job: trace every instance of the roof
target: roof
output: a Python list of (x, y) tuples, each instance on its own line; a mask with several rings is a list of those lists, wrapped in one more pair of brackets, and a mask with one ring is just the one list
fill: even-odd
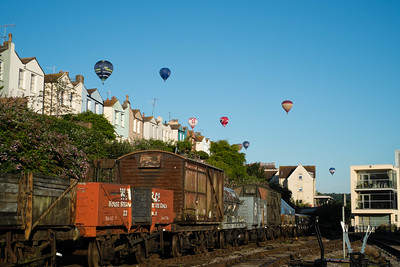
[(204, 136), (197, 135), (196, 134), (195, 139), (197, 142), (201, 142), (204, 138)]
[(54, 82), (60, 79), (63, 74), (65, 73), (61, 72), (59, 73), (49, 74), (45, 74), (44, 79), (44, 81), (45, 83)]
[(278, 171), (276, 170), (270, 170), (266, 169), (268, 170), (264, 170), (264, 174), (267, 180), (271, 179), (272, 178), (276, 175)]
[(143, 117), (143, 121), (145, 122), (150, 121), (154, 118), (153, 116), (149, 116), (147, 117)]
[(169, 124), (172, 130), (177, 130), (182, 126), (180, 124)]
[[(279, 169), (279, 178), (288, 178), (299, 165), (295, 166), (280, 166)], [(315, 166), (303, 166), (307, 171), (313, 173), (315, 177)]]
[(88, 94), (90, 95), (96, 91), (98, 89), (96, 88), (92, 89), (87, 89)]
[(107, 97), (107, 100), (104, 100), (104, 107), (110, 107), (114, 106), (114, 104), (118, 102), (118, 100), (114, 95), (110, 101)]
[(23, 64), (26, 64), (33, 60), (36, 60), (36, 57), (30, 57), (26, 58), (22, 58), (20, 59)]

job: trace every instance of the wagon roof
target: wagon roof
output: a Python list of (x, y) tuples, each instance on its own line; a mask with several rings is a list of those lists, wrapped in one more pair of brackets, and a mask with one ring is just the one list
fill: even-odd
[(127, 154), (117, 158), (117, 161), (120, 161), (126, 158), (136, 154), (147, 153), (151, 153), (155, 152), (164, 154), (168, 154), (182, 159), (184, 160), (192, 163), (204, 165), (219, 171), (224, 172), (224, 170), (208, 164), (202, 161), (199, 161), (185, 157), (181, 155), (166, 151), (160, 150), (140, 150), (142, 151), (138, 151)]

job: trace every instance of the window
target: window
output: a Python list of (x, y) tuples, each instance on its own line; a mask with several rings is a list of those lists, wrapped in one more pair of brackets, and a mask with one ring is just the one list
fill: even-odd
[(88, 98), (87, 103), (87, 111), (90, 111), (91, 109), (91, 102)]
[(61, 95), (60, 98), (60, 102), (62, 106), (64, 103), (64, 90), (62, 88), (60, 95)]
[(24, 89), (25, 88), (24, 84), (25, 80), (25, 71), (21, 69), (19, 71), (19, 77), (18, 86), (20, 89)]
[(3, 80), (3, 71), (4, 65), (2, 60), (0, 60), (0, 80)]
[(36, 76), (35, 74), (31, 74), (31, 81), (30, 88), (31, 92), (35, 92), (36, 90)]
[(302, 192), (303, 191), (301, 186), (299, 189), (299, 192)]
[(302, 180), (302, 174), (299, 174), (299, 180)]
[(121, 113), (121, 127), (124, 127), (124, 113)]
[(95, 103), (95, 114), (99, 114), (99, 104), (97, 103)]
[(118, 113), (119, 112), (115, 111), (115, 125), (118, 125), (119, 121), (118, 120)]
[(136, 132), (136, 126), (137, 122), (135, 119), (133, 122), (133, 132)]
[(140, 123), (138, 120), (137, 127), (137, 133), (140, 133)]
[(73, 93), (70, 93), (70, 98), (69, 99), (70, 103), (70, 107), (72, 107), (73, 99)]

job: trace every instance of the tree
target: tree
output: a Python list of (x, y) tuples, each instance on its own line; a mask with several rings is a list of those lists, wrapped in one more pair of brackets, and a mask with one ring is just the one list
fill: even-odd
[(225, 140), (221, 140), (212, 143), (210, 149), (210, 157), (205, 161), (209, 164), (222, 169), (227, 173), (228, 179), (225, 183), (230, 186), (241, 184), (247, 181), (248, 176), (246, 172), (246, 168), (245, 164), (246, 160), (244, 154), (238, 152), (237, 145), (231, 145)]

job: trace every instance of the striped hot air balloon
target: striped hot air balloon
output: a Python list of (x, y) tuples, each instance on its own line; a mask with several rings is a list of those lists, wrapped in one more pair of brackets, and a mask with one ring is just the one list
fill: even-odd
[(286, 100), (282, 102), (282, 106), (283, 108), (287, 113), (288, 115), (288, 113), (291, 109), (293, 105), (293, 102), (289, 100)]

